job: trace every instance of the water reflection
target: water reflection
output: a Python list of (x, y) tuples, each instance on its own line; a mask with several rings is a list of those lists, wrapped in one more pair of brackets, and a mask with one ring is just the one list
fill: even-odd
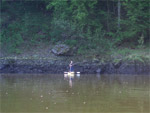
[(72, 83), (73, 85), (72, 81), (74, 77), (74, 75), (71, 76), (67, 74), (65, 74), (64, 77), (65, 80), (70, 82), (69, 83), (70, 88), (72, 88)]
[(68, 73), (64, 73), (64, 80), (69, 81), (69, 85), (71, 89), (73, 85), (73, 80), (75, 76), (79, 79), (80, 77), (80, 73), (74, 73), (66, 72)]
[(61, 112), (66, 112), (64, 113), (72, 112), (79, 113), (77, 112), (88, 113), (99, 112), (97, 113), (106, 112), (117, 112), (122, 113), (120, 112), (148, 113), (150, 104), (149, 101), (149, 76), (145, 75), (98, 75), (100, 74), (94, 75), (80, 75), (75, 74), (71, 75), (6, 75), (2, 74), (0, 77), (0, 84), (1, 82), (0, 88), (1, 94), (0, 92), (1, 100), (1, 112), (54, 112), (52, 113)]
[(101, 77), (100, 73), (97, 73), (96, 76), (99, 81), (101, 78)]

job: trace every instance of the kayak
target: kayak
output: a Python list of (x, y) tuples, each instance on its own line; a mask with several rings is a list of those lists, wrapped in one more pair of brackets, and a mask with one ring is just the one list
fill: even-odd
[(73, 72), (68, 72), (68, 76), (74, 76), (75, 73)]
[(69, 76), (74, 76), (75, 72), (65, 72), (63, 73)]
[[(64, 72), (64, 74), (75, 74), (75, 72)], [(76, 74), (80, 74), (80, 72), (76, 72)]]
[(64, 72), (64, 76), (68, 77), (67, 76), (73, 77), (75, 74), (78, 76), (80, 75), (80, 72)]

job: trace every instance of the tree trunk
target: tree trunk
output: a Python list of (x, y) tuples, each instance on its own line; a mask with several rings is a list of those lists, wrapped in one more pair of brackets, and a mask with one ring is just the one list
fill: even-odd
[(107, 31), (109, 32), (110, 31), (109, 26), (109, 7), (108, 0), (107, 1)]
[(118, 29), (120, 29), (120, 18), (121, 14), (120, 16), (121, 9), (121, 5), (120, 0), (118, 0)]

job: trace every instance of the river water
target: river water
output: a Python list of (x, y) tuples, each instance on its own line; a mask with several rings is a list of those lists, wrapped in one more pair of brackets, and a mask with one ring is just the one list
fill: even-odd
[(150, 111), (150, 79), (148, 75), (85, 75), (75, 76), (77, 75), (71, 77), (62, 75), (42, 74), (1, 74), (0, 77), (0, 113), (11, 113), (9, 112), (18, 113), (41, 113), (45, 112), (54, 113), (149, 113)]

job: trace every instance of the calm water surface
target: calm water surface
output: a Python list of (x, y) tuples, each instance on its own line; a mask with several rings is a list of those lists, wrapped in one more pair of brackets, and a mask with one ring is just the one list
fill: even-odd
[(8, 74), (2, 74), (0, 77), (0, 113), (14, 112), (19, 113), (23, 112), (24, 113), (50, 112), (53, 113), (123, 113), (150, 113), (150, 92), (149, 75), (83, 75), (71, 77), (67, 77), (63, 75), (39, 75), (33, 74), (35, 75), (21, 74), (16, 75)]

